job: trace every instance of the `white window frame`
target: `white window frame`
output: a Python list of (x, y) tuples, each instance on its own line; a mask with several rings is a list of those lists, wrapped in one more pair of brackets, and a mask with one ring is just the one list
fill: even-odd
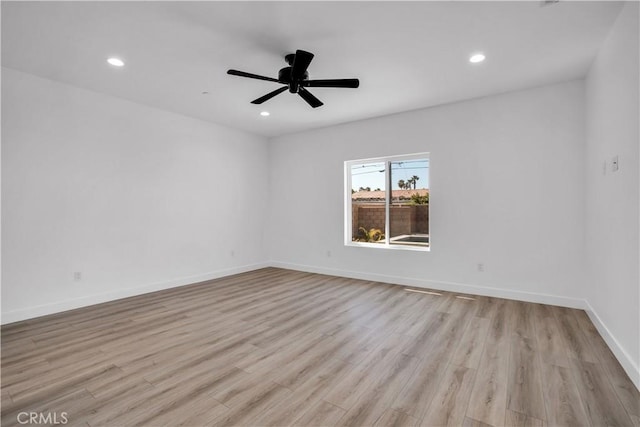
[[(431, 225), (429, 225), (429, 246), (417, 246), (394, 244), (390, 244), (390, 223), (391, 187), (390, 166), (392, 162), (427, 159), (429, 160), (429, 170), (430, 168), (430, 152), (418, 153), (352, 160), (344, 162), (344, 241), (345, 246), (383, 249), (392, 250), (403, 250), (427, 252), (431, 250), (432, 243), (431, 234)], [(386, 191), (385, 212), (385, 243), (380, 243), (356, 242), (352, 241), (352, 177), (351, 172), (352, 166), (376, 162), (385, 162), (385, 187)], [(429, 171), (429, 187), (431, 187), (431, 176)]]

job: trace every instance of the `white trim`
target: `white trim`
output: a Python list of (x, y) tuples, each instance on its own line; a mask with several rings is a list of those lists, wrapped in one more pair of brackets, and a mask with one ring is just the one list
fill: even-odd
[(428, 280), (408, 277), (393, 276), (371, 273), (327, 268), (273, 261), (269, 264), (273, 267), (358, 279), (393, 284), (460, 293), (486, 296), (567, 307), (572, 308), (584, 309), (588, 306), (584, 299), (566, 297), (555, 295), (510, 290), (508, 289), (453, 282)]
[(394, 250), (398, 250), (426, 252), (430, 252), (431, 250), (430, 246), (405, 245), (396, 243), (392, 244), (378, 243), (358, 242), (352, 241), (348, 241), (350, 242), (345, 242), (345, 246), (352, 247), (356, 247), (373, 248), (378, 250), (383, 249)]
[[(353, 216), (351, 210), (351, 208), (347, 209), (346, 207), (352, 203), (352, 195), (351, 191), (352, 187), (352, 177), (349, 165), (345, 161), (344, 166), (344, 198), (345, 196), (344, 203), (345, 208), (344, 221), (344, 244), (346, 245), (352, 241), (352, 224)], [(346, 210), (350, 211), (347, 214)]]
[(640, 368), (638, 365), (620, 344), (601, 319), (587, 300), (585, 311), (600, 334), (633, 383), (634, 383), (637, 389), (640, 390)]
[(345, 161), (345, 164), (349, 163), (349, 166), (363, 163), (380, 162), (384, 162), (388, 160), (393, 161), (412, 160), (416, 157), (424, 156), (425, 155), (429, 158), (431, 152), (427, 151), (428, 152), (419, 152), (400, 155), (391, 155), (362, 159), (354, 159)]
[(226, 269), (197, 275), (187, 276), (166, 281), (130, 288), (72, 299), (31, 307), (1, 313), (1, 324), (6, 324), (70, 310), (144, 294), (161, 290), (183, 286), (259, 269), (268, 267), (271, 265), (265, 262)]

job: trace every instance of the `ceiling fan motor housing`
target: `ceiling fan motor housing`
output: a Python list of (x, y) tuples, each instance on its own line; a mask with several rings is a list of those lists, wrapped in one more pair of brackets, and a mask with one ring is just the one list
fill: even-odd
[(309, 74), (306, 70), (301, 80), (299, 81), (293, 81), (292, 74), (292, 67), (285, 67), (280, 69), (278, 75), (278, 80), (283, 83), (289, 85), (289, 91), (292, 93), (297, 93), (300, 81), (309, 80)]

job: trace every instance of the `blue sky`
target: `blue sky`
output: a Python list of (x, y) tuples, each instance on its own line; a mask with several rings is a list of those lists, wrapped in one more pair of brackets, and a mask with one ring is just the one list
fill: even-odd
[[(416, 188), (429, 188), (429, 159), (425, 160), (410, 160), (402, 162), (392, 162), (392, 175), (391, 179), (392, 185), (392, 189), (399, 189), (397, 184), (400, 179), (407, 180), (415, 175), (419, 177)], [(352, 188), (357, 191), (361, 187), (369, 187), (373, 190), (377, 188), (384, 190), (385, 184), (385, 162), (375, 162), (370, 164), (356, 165), (352, 166)]]

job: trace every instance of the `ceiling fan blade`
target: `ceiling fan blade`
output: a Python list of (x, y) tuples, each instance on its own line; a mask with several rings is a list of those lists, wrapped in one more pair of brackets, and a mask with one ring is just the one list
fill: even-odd
[(323, 105), (323, 103), (312, 94), (303, 87), (299, 87), (298, 93), (311, 107), (315, 108), (319, 107)]
[(274, 78), (267, 77), (254, 74), (236, 70), (231, 69), (227, 71), (227, 74), (243, 77), (251, 78), (256, 79), (270, 81), (274, 82), (278, 82), (278, 80)]
[(328, 79), (326, 80), (310, 80), (302, 81), (300, 85), (307, 87), (321, 87), (344, 88), (359, 88), (359, 79)]
[(285, 91), (288, 87), (287, 86), (283, 86), (283, 87), (277, 89), (263, 96), (252, 101), (251, 102), (251, 103), (256, 104), (261, 104), (266, 101)]
[(291, 71), (292, 78), (295, 82), (295, 80), (301, 80), (304, 76), (306, 71), (312, 60), (314, 56), (312, 53), (301, 50), (297, 50), (294, 58)]

